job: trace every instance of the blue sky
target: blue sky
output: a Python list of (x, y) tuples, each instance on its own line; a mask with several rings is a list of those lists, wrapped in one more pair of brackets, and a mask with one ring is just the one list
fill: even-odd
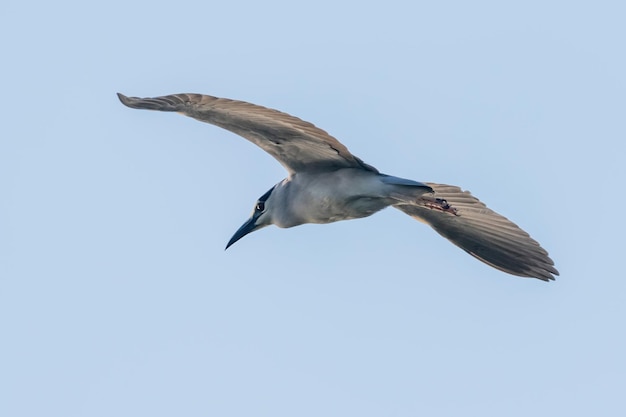
[[(626, 283), (623, 266), (624, 149), (626, 100), (625, 7), (621, 2), (366, 2), (131, 2), (8, 2), (0, 6), (3, 94), (0, 107), (0, 415), (7, 416), (459, 416), (624, 415)], [(517, 278), (487, 267), (399, 211), (389, 209), (367, 219), (283, 230), (268, 228), (248, 236), (225, 252), (226, 241), (248, 216), (256, 199), (286, 175), (281, 166), (253, 145), (225, 131), (177, 115), (131, 110), (118, 103), (115, 92), (136, 96), (194, 92), (245, 100), (286, 111), (312, 122), (339, 138), (353, 153), (388, 174), (462, 186), (523, 227), (548, 249), (562, 275), (553, 283)]]

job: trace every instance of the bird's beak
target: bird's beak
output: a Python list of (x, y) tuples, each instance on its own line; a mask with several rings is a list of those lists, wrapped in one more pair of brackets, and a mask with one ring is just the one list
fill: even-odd
[(259, 227), (256, 223), (257, 217), (253, 216), (244, 223), (235, 233), (227, 244), (225, 250), (226, 250), (232, 245), (242, 238), (246, 235), (254, 231)]

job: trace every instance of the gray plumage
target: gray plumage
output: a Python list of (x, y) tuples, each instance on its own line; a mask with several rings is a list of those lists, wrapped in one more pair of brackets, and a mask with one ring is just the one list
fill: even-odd
[(245, 102), (197, 94), (180, 94), (151, 98), (127, 97), (118, 93), (121, 102), (132, 108), (177, 112), (228, 130), (245, 138), (272, 155), (288, 172), (288, 177), (274, 186), (257, 201), (252, 215), (228, 242), (227, 248), (250, 232), (272, 224), (281, 227), (291, 227), (307, 223), (325, 223), (366, 217), (389, 206), (393, 207), (429, 225), (441, 235), (473, 256), (491, 266), (513, 275), (536, 278), (547, 281), (559, 274), (547, 252), (525, 232), (509, 220), (491, 210), (468, 192), (454, 186), (419, 182), (383, 174), (354, 155), (336, 139), (312, 124), (282, 112)]

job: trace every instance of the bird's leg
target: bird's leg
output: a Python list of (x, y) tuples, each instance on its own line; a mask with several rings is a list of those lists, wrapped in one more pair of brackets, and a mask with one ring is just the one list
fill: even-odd
[(422, 197), (423, 203), (424, 206), (430, 209), (437, 210), (449, 213), (458, 216), (457, 209), (451, 206), (445, 199), (439, 198), (426, 198)]

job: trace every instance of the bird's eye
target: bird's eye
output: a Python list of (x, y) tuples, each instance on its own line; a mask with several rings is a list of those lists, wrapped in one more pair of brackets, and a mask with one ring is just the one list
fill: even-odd
[(264, 211), (265, 207), (264, 202), (257, 202), (256, 209), (256, 210), (260, 212)]

